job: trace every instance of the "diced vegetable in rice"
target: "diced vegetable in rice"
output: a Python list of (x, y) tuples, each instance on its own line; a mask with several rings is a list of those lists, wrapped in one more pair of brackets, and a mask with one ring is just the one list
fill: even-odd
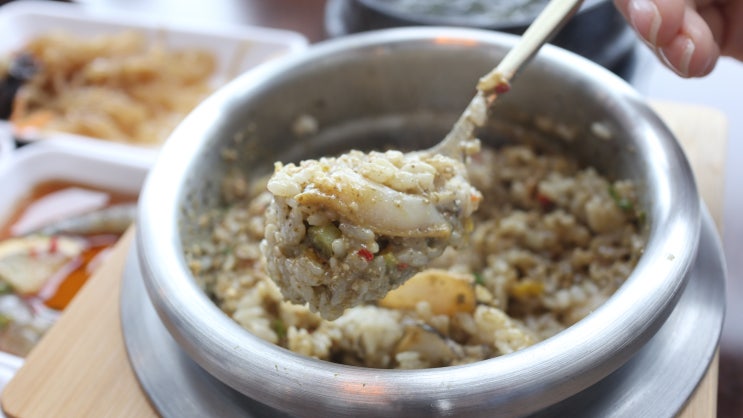
[(304, 355), (333, 362), (379, 368), (425, 368), (471, 363), (520, 350), (557, 333), (586, 316), (608, 298), (630, 274), (644, 247), (643, 218), (631, 181), (609, 181), (591, 168), (582, 168), (564, 155), (539, 154), (525, 146), (510, 146), (496, 150), (485, 148), (467, 166), (470, 183), (485, 196), (477, 212), (473, 214), (474, 226), (467, 247), (446, 249), (429, 267), (380, 300), (350, 308), (334, 321), (325, 320), (307, 306), (288, 302), (267, 273), (266, 259), (259, 250), (271, 196), (265, 189), (266, 179), (247, 179), (237, 175), (224, 178), (224, 195), (230, 203), (226, 210), (210, 212), (198, 219), (214, 227), (210, 240), (187, 244), (186, 256), (197, 280), (223, 311), (256, 336)]
[(266, 212), (265, 239), (261, 247), (266, 257), (269, 276), (275, 280), (287, 300), (301, 304), (308, 303), (311, 309), (327, 319), (336, 319), (346, 308), (380, 299), (413, 275), (423, 269), (447, 247), (461, 245), (472, 228), (471, 217), (482, 197), (466, 180), (466, 167), (462, 162), (446, 156), (417, 153), (404, 154), (398, 151), (364, 153), (352, 151), (338, 157), (304, 161), (297, 165), (278, 165), (267, 186), (274, 198)]

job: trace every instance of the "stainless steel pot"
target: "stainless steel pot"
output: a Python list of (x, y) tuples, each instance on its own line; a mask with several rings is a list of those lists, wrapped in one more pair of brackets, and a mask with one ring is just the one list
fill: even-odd
[[(391, 146), (409, 149), (429, 146), (442, 137), (471, 97), (476, 79), (492, 67), (516, 41), (511, 35), (468, 29), (416, 28), (373, 32), (334, 40), (311, 47), (307, 52), (265, 65), (222, 88), (189, 115), (168, 140), (142, 191), (138, 221), (138, 254), (149, 296), (164, 324), (185, 351), (208, 372), (240, 392), (274, 408), (300, 416), (516, 416), (532, 412), (566, 398), (599, 381), (628, 360), (660, 327), (674, 306), (685, 282), (699, 239), (699, 197), (685, 156), (667, 128), (627, 84), (601, 67), (556, 47), (546, 46), (494, 108), (492, 123), (481, 134), (483, 141), (494, 143), (515, 139), (564, 150), (612, 177), (632, 178), (639, 186), (648, 221), (648, 246), (631, 276), (613, 297), (586, 318), (552, 338), (516, 353), (469, 365), (411, 371), (378, 370), (340, 365), (304, 357), (260, 340), (234, 323), (199, 289), (184, 262), (182, 247), (210, 232), (189, 220), (219, 205), (220, 178), (231, 168), (259, 175), (270, 172), (274, 160), (294, 160), (356, 148)], [(297, 137), (291, 128), (298, 115), (314, 116), (321, 128), (315, 137)], [(222, 158), (222, 149), (238, 145), (238, 163), (229, 165)]]

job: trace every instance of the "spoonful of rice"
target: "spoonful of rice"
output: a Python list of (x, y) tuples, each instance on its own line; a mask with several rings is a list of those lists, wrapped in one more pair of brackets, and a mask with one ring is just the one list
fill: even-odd
[(337, 157), (325, 157), (293, 164), (276, 163), (267, 187), (273, 198), (266, 212), (265, 237), (261, 244), (269, 275), (277, 283), (286, 300), (299, 304), (308, 304), (311, 310), (330, 320), (337, 318), (346, 308), (381, 299), (390, 291), (424, 269), (449, 246), (457, 248), (465, 245), (473, 226), (472, 215), (478, 208), (483, 195), (468, 182), (466, 166), (467, 158), (479, 150), (479, 142), (474, 136), (475, 129), (485, 124), (489, 102), (510, 89), (510, 82), (520, 69), (578, 8), (582, 0), (552, 0), (496, 68), (479, 80), (476, 94), (444, 140), (430, 149), (406, 153), (394, 150), (366, 153), (354, 150)]

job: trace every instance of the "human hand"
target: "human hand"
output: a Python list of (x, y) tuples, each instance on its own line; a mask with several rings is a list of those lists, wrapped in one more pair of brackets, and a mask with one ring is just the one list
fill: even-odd
[(663, 63), (682, 77), (701, 77), (710, 73), (721, 55), (730, 56), (743, 61), (743, 0), (614, 0), (615, 5), (640, 36), (656, 54)]

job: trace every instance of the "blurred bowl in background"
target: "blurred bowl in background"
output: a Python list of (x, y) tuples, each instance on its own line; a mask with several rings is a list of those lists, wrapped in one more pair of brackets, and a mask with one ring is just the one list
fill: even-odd
[[(34, 106), (24, 110), (25, 118), (12, 119), (6, 126), (20, 144), (61, 138), (98, 140), (123, 143), (155, 156), (172, 125), (184, 115), (176, 109), (190, 108), (193, 99), (202, 95), (182, 92), (195, 86), (206, 85), (208, 91), (218, 88), (240, 74), (277, 57), (303, 50), (308, 42), (304, 35), (291, 31), (242, 25), (214, 24), (197, 24), (169, 19), (163, 20), (162, 16), (128, 12), (114, 12), (87, 7), (76, 2), (60, 2), (28, 0), (11, 2), (0, 7), (0, 60), (13, 58), (30, 43), (44, 38), (43, 46), (55, 51), (66, 50), (60, 54), (74, 52), (76, 67), (72, 70), (53, 59), (45, 60), (52, 64), (36, 75), (65, 80), (73, 77), (77, 82), (57, 87), (63, 93), (75, 97), (76, 117), (65, 118), (67, 107), (59, 105), (52, 113), (45, 107)], [(94, 100), (83, 94), (71, 95), (80, 88), (78, 72), (112, 52), (112, 42), (118, 42), (118, 55), (123, 50), (130, 59), (139, 64), (131, 69), (130, 81), (119, 74), (120, 68), (130, 68), (116, 61), (95, 73), (111, 88), (95, 88)], [(189, 52), (191, 67), (213, 63), (213, 68), (197, 78), (168, 91), (183, 70), (178, 66), (177, 52)], [(169, 69), (174, 70), (167, 83), (155, 76), (148, 79), (135, 77), (145, 70), (158, 72)], [(55, 115), (66, 123), (35, 123), (34, 112)], [(80, 117), (80, 109), (97, 107), (108, 117), (87, 119)], [(82, 40), (107, 42), (102, 56)], [(164, 49), (159, 52), (171, 54), (165, 64), (153, 58), (152, 52), (155, 47)], [(148, 95), (134, 94), (133, 89), (148, 81)], [(57, 103), (58, 94), (47, 92), (51, 97), (41, 103)], [(125, 125), (127, 135), (116, 137), (115, 133)], [(132, 134), (139, 131), (147, 133), (146, 138)], [(122, 125), (109, 115), (121, 116)], [(141, 48), (132, 48), (137, 42), (142, 42)], [(127, 100), (121, 109), (118, 104), (122, 100)], [(0, 81), (5, 78), (4, 69), (0, 74)], [(168, 97), (173, 103), (169, 104), (162, 97)], [(184, 94), (175, 100), (176, 92)], [(166, 129), (159, 131), (158, 126)]]
[[(326, 7), (326, 31), (329, 36), (334, 37), (371, 30), (407, 26), (452, 26), (491, 30), (521, 35), (546, 4), (546, 0), (504, 0), (496, 4), (520, 4), (529, 10), (516, 12), (518, 7), (511, 7), (504, 18), (492, 13), (453, 13), (455, 3), (484, 4), (488, 1), (402, 0), (329, 0)], [(554, 38), (551, 43), (589, 59), (610, 70), (626, 80), (633, 79), (636, 64), (635, 47), (638, 43), (636, 36), (610, 0), (586, 0), (580, 10), (561, 30)], [(429, 13), (419, 11), (428, 9)]]

